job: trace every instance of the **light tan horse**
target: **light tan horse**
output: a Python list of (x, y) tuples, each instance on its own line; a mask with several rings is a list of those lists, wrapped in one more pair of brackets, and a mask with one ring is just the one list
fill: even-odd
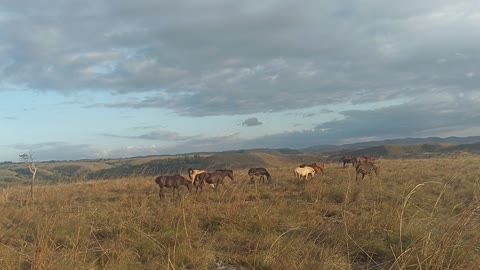
[(294, 175), (296, 179), (297, 183), (301, 180), (300, 179), (308, 180), (308, 176), (311, 175), (312, 179), (315, 174), (315, 169), (311, 168), (313, 167), (306, 166), (304, 167), (296, 167), (294, 170)]
[(193, 185), (196, 178), (196, 176), (202, 173), (206, 173), (206, 171), (204, 170), (198, 170), (191, 168), (188, 169), (189, 177)]

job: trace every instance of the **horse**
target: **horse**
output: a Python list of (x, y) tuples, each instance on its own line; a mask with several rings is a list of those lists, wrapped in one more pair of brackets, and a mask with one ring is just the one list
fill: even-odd
[(316, 172), (314, 168), (307, 166), (303, 166), (305, 167), (296, 167), (294, 170), (294, 175), (296, 179), (296, 181), (298, 184), (300, 179), (308, 180), (308, 176), (310, 175), (312, 177), (312, 179)]
[(185, 185), (189, 191), (190, 192), (191, 192), (192, 184), (189, 180), (185, 178), (178, 174), (174, 175), (162, 175), (155, 178), (155, 183), (159, 185), (160, 189), (159, 194), (160, 199), (164, 198), (163, 188), (173, 188), (173, 195), (175, 195), (175, 190), (177, 190), (178, 197), (180, 195), (179, 186), (181, 185)]
[(259, 180), (263, 182), (265, 181), (265, 176), (270, 183), (272, 180), (271, 176), (268, 171), (264, 168), (259, 167), (261, 168), (259, 168), (253, 168), (249, 169), (248, 174), (251, 178), (250, 179), (250, 183), (254, 183), (254, 176), (259, 176), (260, 178)]
[(355, 166), (356, 160), (356, 158), (354, 157), (342, 157), (339, 161), (339, 163), (342, 163), (343, 161), (343, 166), (345, 169), (347, 163), (348, 164), (350, 163)]
[[(229, 177), (233, 182), (234, 180), (234, 175), (233, 170), (227, 169), (218, 169), (215, 171), (222, 172), (224, 175), (224, 177)], [(222, 180), (222, 185), (223, 183), (223, 178)]]
[(376, 166), (372, 163), (368, 163), (368, 162), (366, 163), (359, 163), (356, 167), (356, 182), (358, 179), (358, 175), (361, 174), (362, 174), (362, 179), (364, 179), (365, 175), (369, 175), (372, 174), (373, 171), (378, 178), (379, 170), (380, 168)]
[(190, 168), (188, 169), (189, 177), (190, 179), (192, 184), (194, 184), (195, 179), (198, 174), (204, 173), (207, 171), (203, 170), (198, 170), (196, 169)]
[(320, 171), (323, 174), (326, 168), (326, 165), (322, 163), (313, 162), (315, 163), (307, 164), (302, 164), (298, 166), (301, 168), (303, 168), (307, 166), (310, 167), (314, 169), (316, 174), (318, 174)]
[(223, 180), (227, 175), (233, 182), (234, 179), (233, 172), (234, 171), (230, 170), (220, 169), (222, 170), (216, 170), (215, 172), (211, 173), (206, 172), (197, 175), (195, 184), (197, 193), (199, 186), (202, 191), (203, 189), (203, 185), (205, 182), (215, 189), (220, 184), (224, 185)]
[(355, 158), (356, 164), (365, 163), (370, 163), (374, 164), (375, 163), (377, 159), (372, 157), (362, 156), (358, 156)]

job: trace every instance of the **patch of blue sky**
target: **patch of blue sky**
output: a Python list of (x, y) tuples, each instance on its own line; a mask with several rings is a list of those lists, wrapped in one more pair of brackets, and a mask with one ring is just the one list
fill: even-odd
[[(85, 144), (95, 147), (103, 148), (142, 147), (148, 145), (168, 146), (175, 143), (165, 140), (129, 139), (128, 137), (140, 136), (156, 131), (176, 132), (181, 137), (191, 137), (206, 138), (236, 134), (240, 138), (247, 139), (290, 131), (310, 130), (321, 123), (343, 118), (342, 111), (355, 110), (371, 110), (405, 103), (408, 100), (400, 99), (374, 103), (354, 104), (348, 103), (313, 107), (309, 108), (282, 112), (258, 113), (243, 115), (192, 117), (178, 115), (170, 110), (159, 108), (127, 108), (107, 107), (103, 105), (123, 101), (127, 98), (136, 98), (140, 101), (152, 93), (129, 93), (128, 95), (105, 92), (84, 91), (80, 92), (61, 93), (49, 91), (22, 90), (15, 91), (0, 91), (0, 125), (2, 129), (0, 136), (1, 160), (10, 160), (18, 155), (17, 150), (12, 145), (25, 144), (25, 145), (50, 142), (62, 142), (70, 144)], [(242, 124), (246, 119), (255, 117), (263, 124), (255, 126), (246, 126)]]
[(116, 61), (110, 61), (112, 62), (107, 62), (96, 65), (89, 68), (89, 71), (93, 72), (98, 74), (105, 75), (109, 74), (114, 73), (118, 65), (118, 62)]

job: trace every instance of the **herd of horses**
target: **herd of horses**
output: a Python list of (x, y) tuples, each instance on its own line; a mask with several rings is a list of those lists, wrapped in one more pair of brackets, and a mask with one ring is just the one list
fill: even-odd
[[(194, 186), (197, 193), (200, 188), (201, 192), (205, 183), (216, 189), (220, 184), (224, 185), (224, 178), (227, 177), (233, 181), (234, 181), (234, 175), (233, 170), (227, 169), (219, 169), (212, 172), (208, 172), (204, 170), (189, 168), (188, 171), (189, 180), (179, 174), (171, 175), (162, 175), (155, 178), (155, 182), (160, 188), (159, 195), (160, 199), (164, 198), (164, 188), (172, 188), (174, 195), (176, 189), (179, 196), (179, 187), (183, 185), (191, 192)], [(344, 169), (348, 164), (352, 164), (355, 168), (356, 174), (356, 180), (358, 180), (358, 176), (362, 174), (362, 179), (367, 175), (374, 173), (378, 176), (379, 171), (379, 167), (375, 165), (376, 159), (371, 157), (363, 156), (358, 156), (354, 157), (343, 157), (338, 161), (343, 164)], [(317, 174), (325, 172), (326, 166), (324, 163), (315, 162), (308, 164), (302, 164), (295, 168), (293, 171), (296, 183), (302, 181), (306, 182), (310, 176), (311, 179)], [(250, 183), (255, 183), (255, 177), (259, 177), (259, 182), (265, 183), (265, 179), (270, 183), (273, 181), (271, 175), (264, 167), (260, 167), (256, 168), (252, 168), (248, 170), (248, 176), (250, 176)]]

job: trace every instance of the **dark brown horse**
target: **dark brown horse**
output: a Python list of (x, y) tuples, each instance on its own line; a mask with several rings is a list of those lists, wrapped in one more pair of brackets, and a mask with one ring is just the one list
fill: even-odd
[[(219, 170), (215, 170), (221, 172), (224, 174), (224, 177), (229, 177), (233, 182), (234, 180), (234, 175), (233, 170), (225, 169), (217, 169)], [(222, 183), (223, 185), (223, 180)]]
[(369, 175), (373, 173), (375, 173), (376, 176), (378, 176), (380, 168), (371, 163), (365, 162), (367, 163), (359, 163), (356, 167), (356, 180), (358, 180), (358, 175), (360, 174), (362, 175), (362, 179), (364, 179), (365, 175)]
[(347, 164), (351, 163), (354, 167), (356, 163), (356, 158), (354, 157), (342, 157), (339, 161), (339, 163), (343, 163), (343, 167), (345, 168)]
[(262, 167), (258, 168), (252, 168), (248, 171), (248, 175), (252, 178), (250, 178), (250, 183), (254, 183), (254, 176), (259, 176), (260, 178), (258, 179), (262, 182), (264, 182), (265, 176), (270, 183), (271, 181), (271, 176), (268, 171), (264, 168), (260, 168)]
[(186, 186), (189, 191), (190, 192), (191, 192), (192, 184), (189, 180), (185, 178), (178, 174), (174, 175), (162, 175), (155, 178), (155, 182), (159, 185), (160, 189), (159, 194), (160, 199), (164, 198), (163, 188), (171, 188), (173, 189), (173, 193), (175, 196), (175, 190), (177, 190), (178, 197), (180, 195), (179, 186), (184, 185)]
[(196, 191), (197, 192), (199, 187), (202, 191), (203, 189), (203, 184), (205, 183), (209, 184), (212, 188), (217, 188), (220, 184), (224, 185), (223, 181), (225, 177), (229, 177), (233, 182), (234, 179), (233, 172), (234, 171), (225, 169), (221, 169), (211, 173), (206, 172), (204, 173), (198, 174), (195, 181)]

